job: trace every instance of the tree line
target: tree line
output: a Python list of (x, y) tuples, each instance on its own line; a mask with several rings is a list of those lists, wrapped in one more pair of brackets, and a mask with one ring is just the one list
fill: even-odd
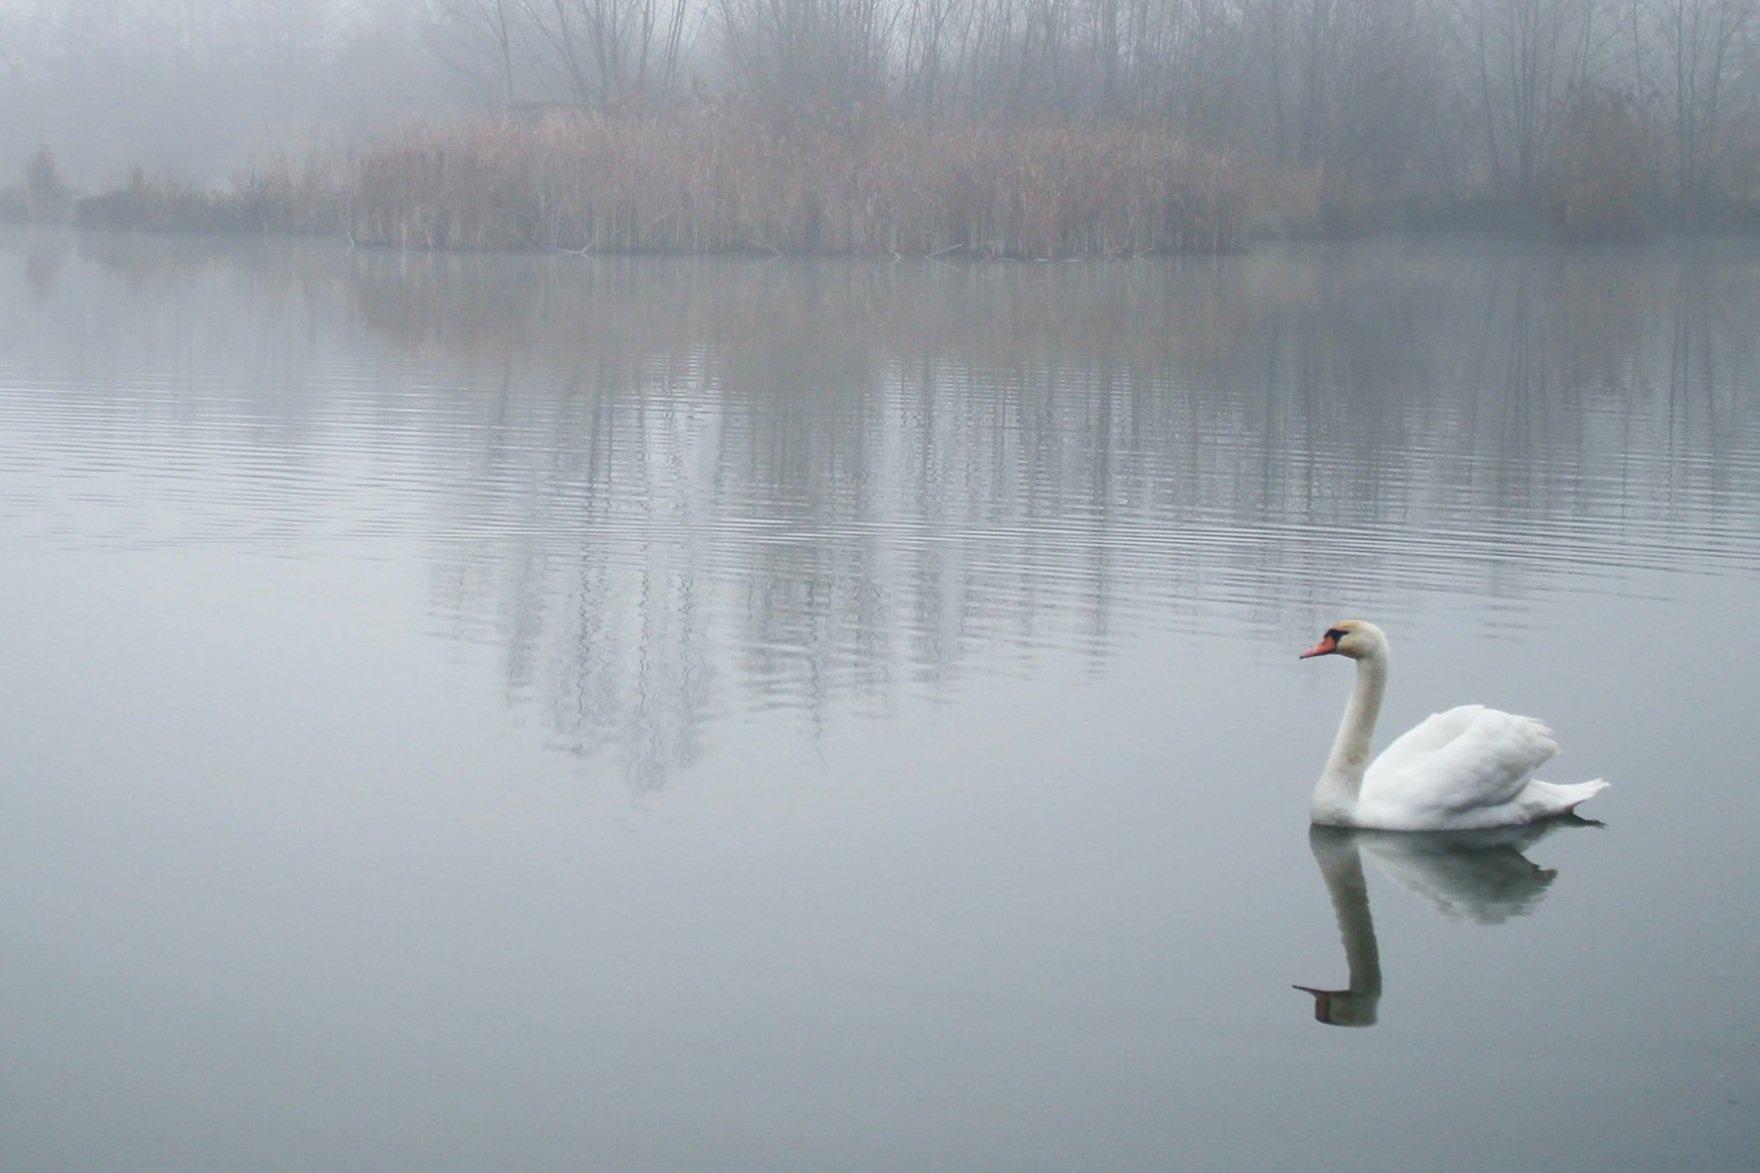
[(1760, 199), (1760, 0), (705, 0), (431, 0), (436, 50), (491, 104), (562, 102), (598, 109), (700, 98), (707, 75), (717, 94), (832, 113), (887, 107), (929, 120), (1030, 119), (1082, 124), (1119, 120), (1154, 125), (1276, 165), (1317, 169), (1338, 212), (1423, 200), (1483, 201), (1520, 212), (1571, 215), (1571, 201), (1608, 212), (1627, 202), (1668, 203), (1700, 215)]
[(777, 126), (905, 123), (924, 128), (1021, 125), (1150, 130), (1316, 186), (1326, 214), (1342, 227), (1395, 215), (1521, 217), (1614, 228), (1648, 208), (1728, 223), (1760, 205), (1760, 0), (175, 0), (0, 0), (0, 143), (13, 175), (41, 142), (100, 183), (143, 160), (214, 175), (265, 149), (298, 146), (316, 134), (347, 142), (414, 118), (453, 120), (473, 110), (520, 118), (559, 108), (605, 118), (632, 111), (752, 114)]

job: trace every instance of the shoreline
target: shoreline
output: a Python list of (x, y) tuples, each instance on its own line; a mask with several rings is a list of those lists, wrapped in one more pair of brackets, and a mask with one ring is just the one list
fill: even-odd
[(276, 155), (217, 189), (136, 168), (123, 185), (96, 194), (77, 194), (62, 181), (47, 147), (32, 157), (20, 186), (0, 192), (0, 219), (120, 229), (342, 238), (357, 246), (423, 251), (667, 255), (790, 255), (1048, 260), (1237, 252), (1258, 241), (1350, 238), (1389, 230), (1499, 230), (1571, 241), (1636, 241), (1654, 230), (1749, 233), (1760, 229), (1760, 210), (1726, 205), (1707, 217), (1640, 201), (1627, 189), (1599, 201), (1554, 197), (1540, 210), (1454, 193), (1377, 193), (1318, 168), (1275, 167), (1190, 141), (1165, 128), (1125, 123), (1084, 126), (1015, 122), (934, 123), (898, 118), (770, 118), (714, 107), (604, 115), (562, 110), (441, 125), (410, 125), (354, 148), (329, 148), (298, 162)]

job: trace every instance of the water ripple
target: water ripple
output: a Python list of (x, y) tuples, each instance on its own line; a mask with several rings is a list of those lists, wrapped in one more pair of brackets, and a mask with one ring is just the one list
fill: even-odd
[[(334, 263), (297, 314), (207, 278), (140, 296), (97, 265), (75, 266), (43, 305), (14, 294), (0, 371), (0, 531), (13, 549), (173, 550), (198, 546), (293, 558), (415, 559), (428, 568), (435, 631), (498, 648), (523, 670), (512, 693), (543, 697), (562, 741), (583, 745), (630, 722), (630, 697), (663, 695), (681, 729), (713, 713), (880, 702), (902, 683), (1007, 675), (1035, 658), (1104, 659), (1145, 636), (1346, 601), (1466, 591), (1506, 605), (1545, 595), (1664, 595), (1677, 575), (1753, 576), (1760, 568), (1760, 366), (1745, 325), (1694, 299), (1698, 286), (1629, 274), (1636, 320), (1592, 345), (1526, 328), (1538, 307), (1506, 297), (1524, 262), (1506, 257), (1460, 294), (1430, 283), (1297, 301), (1219, 269), (1128, 286), (1130, 314), (1065, 304), (1028, 278), (986, 273), (981, 313), (969, 287), (928, 272), (848, 301), (782, 280), (733, 294), (713, 286), (663, 290), (682, 316), (645, 308), (640, 289), (589, 284), (552, 290), (541, 316), (509, 321), (463, 282), (453, 316), (484, 323), (468, 337), (406, 331), (411, 315), (370, 301), (432, 295)], [(1720, 298), (1752, 298), (1760, 273), (1721, 269)], [(1586, 345), (1625, 347), (1591, 364), (1596, 381), (1575, 379)], [(1376, 315), (1390, 302), (1423, 328), (1387, 332)], [(1063, 291), (1078, 303), (1106, 285), (1092, 279)], [(1681, 331), (1705, 364), (1682, 364)]]

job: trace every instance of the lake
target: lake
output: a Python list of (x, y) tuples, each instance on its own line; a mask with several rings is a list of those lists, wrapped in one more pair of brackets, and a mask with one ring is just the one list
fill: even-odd
[[(403, 256), (313, 244), (12, 232), (0, 235), (0, 1160), (13, 1170), (595, 1170), (1748, 1169), (1760, 1147), (1760, 687), (1760, 245), (1726, 238), (1577, 250), (1476, 237), (1263, 247), (1238, 257), (1069, 264)], [(1598, 822), (1482, 838), (1310, 833), (1306, 806), (1351, 684), (1347, 664), (1296, 658), (1332, 621), (1361, 614), (1390, 632), (1395, 660), (1380, 742), (1437, 709), (1474, 700), (1546, 718), (1565, 748), (1542, 776), (1613, 783), (1581, 812)]]

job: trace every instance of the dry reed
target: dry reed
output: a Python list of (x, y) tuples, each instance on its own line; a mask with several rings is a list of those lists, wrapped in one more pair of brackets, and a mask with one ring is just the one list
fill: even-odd
[(184, 227), (346, 234), (358, 244), (427, 249), (706, 253), (742, 251), (868, 255), (972, 255), (1038, 258), (1229, 250), (1243, 245), (1252, 178), (1226, 154), (1190, 144), (1167, 130), (1123, 125), (1081, 128), (1050, 125), (790, 120), (785, 124), (731, 106), (611, 115), (553, 111), (537, 118), (503, 118), (447, 127), (409, 126), (358, 151), (334, 154), (299, 171), (279, 160), (241, 178), (224, 197), (142, 180), (88, 208), (88, 218), (160, 227), (183, 213), (200, 219)]

